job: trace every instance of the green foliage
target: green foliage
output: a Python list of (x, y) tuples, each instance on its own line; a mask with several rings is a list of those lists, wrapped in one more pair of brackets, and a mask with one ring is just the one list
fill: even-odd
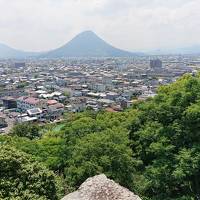
[(11, 131), (11, 135), (16, 136), (22, 137), (26, 137), (30, 139), (32, 139), (39, 138), (40, 136), (40, 131), (39, 133), (40, 129), (39, 126), (37, 124), (29, 123), (23, 123), (15, 125)]
[(140, 168), (141, 177), (136, 184), (138, 192), (151, 199), (159, 200), (166, 199), (199, 199), (200, 197), (200, 143), (200, 124), (199, 126), (200, 118), (199, 104), (200, 90), (200, 80), (198, 76), (196, 77), (185, 75), (178, 81), (168, 86), (164, 86), (159, 89), (158, 94), (155, 98), (149, 101), (139, 104), (137, 108), (139, 111), (138, 118), (133, 121), (130, 133), (130, 138), (132, 141), (132, 149), (136, 154), (138, 159), (142, 160), (143, 164)]
[(66, 97), (70, 97), (70, 93), (66, 91), (62, 94)]
[(42, 162), (48, 167), (52, 170), (53, 170), (59, 173), (59, 174), (63, 172), (64, 171), (65, 153), (65, 143), (64, 139), (60, 136), (49, 132), (50, 133), (46, 133), (40, 140), (36, 141), (37, 147), (38, 145), (38, 150), (35, 156), (37, 156), (39, 161)]
[(0, 148), (0, 199), (26, 199), (37, 200), (35, 199), (44, 200), (57, 200), (56, 189), (56, 183), (55, 176), (49, 171), (40, 164), (30, 159), (28, 155), (19, 151), (14, 148), (7, 145), (2, 145), (1, 143)]
[[(128, 136), (128, 128), (131, 124), (133, 117), (130, 113), (136, 113), (132, 111), (121, 113), (95, 113), (92, 111), (88, 111), (84, 113), (67, 116), (67, 121), (60, 131), (55, 131), (54, 127), (50, 128), (48, 132), (44, 133), (40, 139), (35, 140), (31, 140), (27, 138), (14, 136), (0, 137), (0, 141), (5, 142), (10, 145), (15, 147), (20, 150), (32, 155), (37, 161), (41, 162), (49, 168), (53, 170), (61, 176), (65, 176), (67, 185), (72, 187), (77, 187), (86, 179), (90, 176), (95, 175), (98, 173), (106, 173), (107, 175), (123, 185), (132, 188), (134, 175), (133, 174), (137, 162), (132, 159), (132, 150), (131, 152)], [(92, 159), (91, 164), (97, 167), (90, 170), (91, 173), (87, 172), (90, 166), (83, 167), (88, 161), (84, 159), (83, 155), (87, 153), (87, 145), (91, 148), (92, 154), (87, 157), (95, 157), (94, 161), (98, 159), (102, 155), (100, 162), (94, 164)], [(83, 158), (79, 161), (84, 171), (82, 176), (78, 177), (79, 166), (71, 164), (78, 160), (74, 160), (79, 151), (80, 147), (82, 150), (80, 156), (78, 156)], [(102, 141), (101, 146), (99, 146), (98, 151), (94, 152), (96, 147), (100, 141)], [(77, 168), (76, 171), (72, 172), (72, 167)], [(115, 167), (115, 162), (120, 168)], [(77, 173), (76, 178), (72, 175)], [(103, 148), (108, 148), (105, 152)], [(67, 190), (71, 189), (67, 186)], [(108, 165), (112, 165), (109, 168)]]
[(41, 139), (37, 140), (31, 140), (27, 138), (15, 137), (17, 136), (13, 137), (6, 136), (0, 137), (0, 142), (3, 143), (8, 144), (11, 146), (13, 146), (18, 149), (31, 155), (38, 161), (43, 163), (44, 165), (50, 169), (56, 171), (54, 172), (59, 172), (64, 171), (60, 169), (62, 168), (63, 170), (62, 164), (63, 166), (63, 156), (62, 151), (64, 147), (64, 140), (60, 137), (55, 135), (50, 132), (47, 132)]
[(20, 82), (17, 86), (18, 89), (24, 88), (30, 84), (27, 82)]
[(97, 174), (105, 173), (109, 177), (113, 179), (123, 185), (129, 188), (132, 188), (134, 176), (135, 171), (134, 170), (137, 162), (132, 159), (132, 150), (128, 147), (129, 143), (127, 135), (125, 132), (119, 129), (115, 129), (113, 130), (107, 130), (103, 132), (91, 134), (86, 136), (82, 138), (77, 141), (71, 156), (71, 158), (68, 162), (68, 166), (65, 171), (67, 181), (73, 185), (71, 186), (77, 186), (81, 184), (85, 180), (89, 177), (93, 176)]

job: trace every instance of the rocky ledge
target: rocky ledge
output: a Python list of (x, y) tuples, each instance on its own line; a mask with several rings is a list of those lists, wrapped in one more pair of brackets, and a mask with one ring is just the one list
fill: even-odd
[(104, 175), (99, 175), (88, 179), (82, 184), (78, 190), (73, 193), (69, 194), (61, 200), (141, 200), (138, 196), (133, 194), (132, 192), (109, 179)]

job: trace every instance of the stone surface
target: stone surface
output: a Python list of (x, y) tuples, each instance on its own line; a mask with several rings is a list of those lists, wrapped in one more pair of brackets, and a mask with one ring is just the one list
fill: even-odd
[(127, 189), (121, 186), (113, 181), (109, 179), (104, 175), (100, 175), (93, 177), (86, 180), (80, 187), (77, 191), (68, 195), (61, 200), (142, 200), (137, 196), (135, 195)]

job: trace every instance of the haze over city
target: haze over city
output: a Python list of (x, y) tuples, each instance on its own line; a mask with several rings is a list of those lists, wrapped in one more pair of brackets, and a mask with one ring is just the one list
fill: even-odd
[(0, 21), (0, 42), (18, 49), (33, 51), (43, 51), (56, 48), (67, 42), (77, 34), (86, 30), (92, 30), (113, 45), (125, 50), (134, 51), (146, 51), (154, 49), (177, 48), (185, 47), (200, 44), (200, 40), (199, 36), (200, 30), (199, 21), (200, 13), (199, 11), (200, 7), (199, 0), (170, 0), (166, 1), (160, 0), (154, 0), (150, 1), (146, 0), (84, 0), (61, 0), (57, 1), (51, 0), (0, 0), (0, 10), (1, 14)]

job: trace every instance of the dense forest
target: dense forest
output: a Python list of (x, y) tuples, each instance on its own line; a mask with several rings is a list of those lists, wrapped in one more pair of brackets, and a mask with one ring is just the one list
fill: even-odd
[(0, 199), (10, 199), (55, 200), (74, 190), (89, 177), (103, 173), (109, 177), (137, 194), (144, 200), (200, 200), (200, 76), (185, 75), (173, 84), (159, 87), (157, 96), (142, 102), (136, 102), (131, 109), (118, 113), (108, 113), (103, 111), (96, 113), (92, 111), (86, 111), (82, 113), (72, 114), (65, 115), (65, 121), (60, 129), (55, 129), (53, 125), (42, 127), (32, 124), (20, 124), (13, 128), (9, 136), (0, 136)]

